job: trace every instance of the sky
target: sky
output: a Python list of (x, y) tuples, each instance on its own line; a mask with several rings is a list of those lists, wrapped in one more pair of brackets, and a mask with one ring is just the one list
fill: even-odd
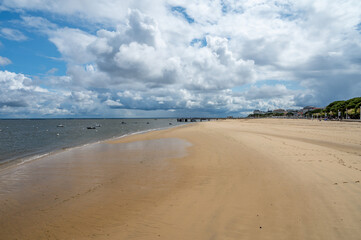
[(238, 0), (185, 0), (181, 1), (169, 0), (99, 0), (95, 1), (79, 0), (0, 0), (0, 118), (103, 117), (125, 118), (140, 117), (208, 117), (246, 116), (254, 110), (291, 109), (297, 109), (309, 105), (323, 107), (332, 101), (361, 96), (361, 1), (357, 0)]

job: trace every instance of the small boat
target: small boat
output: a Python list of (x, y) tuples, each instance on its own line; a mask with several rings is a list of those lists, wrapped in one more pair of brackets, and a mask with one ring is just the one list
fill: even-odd
[(58, 127), (64, 127), (64, 125), (60, 124), (58, 125), (56, 126)]
[(121, 124), (127, 124), (125, 122), (121, 122)]
[(148, 124), (149, 124), (149, 122), (145, 123)]
[(94, 126), (91, 126), (87, 127), (87, 129), (96, 129), (96, 127)]
[(172, 125), (172, 123), (169, 123), (169, 125)]
[(100, 124), (96, 124), (95, 127), (101, 127), (101, 125)]

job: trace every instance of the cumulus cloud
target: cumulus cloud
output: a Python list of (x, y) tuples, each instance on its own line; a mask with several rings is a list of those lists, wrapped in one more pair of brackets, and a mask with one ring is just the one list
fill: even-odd
[(0, 116), (9, 117), (63, 116), (76, 116), (80, 113), (86, 113), (94, 110), (99, 111), (101, 104), (98, 98), (98, 94), (92, 91), (69, 91), (65, 85), (64, 88), (48, 89), (41, 87), (33, 79), (22, 74), (6, 71), (0, 71)]
[(122, 108), (123, 106), (123, 104), (119, 102), (119, 99), (118, 101), (114, 101), (114, 100), (109, 99), (104, 102), (104, 103), (111, 108)]
[[(12, 72), (4, 71), (0, 71), (0, 81), (2, 89), (4, 92), (8, 91), (17, 90), (24, 91), (43, 92), (47, 92), (47, 90), (39, 87), (38, 86), (34, 86), (31, 79), (22, 74), (17, 74)], [(6, 97), (5, 94), (2, 94), (3, 97)]]
[[(86, 111), (98, 111), (105, 114), (112, 111), (135, 110), (147, 111), (158, 110), (181, 114), (187, 112), (225, 115), (249, 111), (253, 108), (287, 108), (314, 105), (322, 106), (333, 100), (355, 97), (359, 94), (361, 70), (361, 51), (360, 18), (361, 4), (358, 0), (325, 2), (316, 0), (297, 1), (283, 0), (238, 1), (234, 0), (198, 1), (184, 1), (164, 0), (149, 4), (148, 0), (134, 1), (124, 1), (120, 4), (113, 0), (92, 1), (85, 5), (79, 0), (65, 0), (60, 3), (48, 0), (33, 1), (5, 0), (3, 6), (16, 11), (41, 11), (55, 14), (51, 20), (29, 14), (22, 16), (24, 26), (45, 35), (57, 48), (67, 65), (67, 76), (48, 78), (48, 88), (55, 88), (64, 99), (60, 107), (74, 114), (86, 115)], [(55, 21), (63, 16), (72, 20), (67, 27)], [(281, 84), (255, 84), (265, 80), (283, 80)], [(284, 82), (291, 81), (294, 89), (288, 89)], [(231, 89), (248, 86), (237, 93)], [(68, 92), (60, 87), (67, 84)], [(85, 29), (83, 22), (89, 23)]]
[(33, 81), (29, 78), (22, 74), (17, 74), (12, 72), (4, 71), (0, 71), (0, 114), (5, 112), (12, 111), (10, 112), (28, 111), (27, 107), (28, 108), (36, 108), (36, 106), (30, 106), (30, 103), (34, 104), (39, 101), (33, 101), (38, 98), (35, 96), (39, 95), (46, 94), (47, 90), (33, 84)]
[(95, 37), (82, 31), (77, 29), (66, 28), (62, 28), (51, 32), (49, 40), (56, 45), (57, 48), (64, 58), (71, 63), (81, 64), (90, 62), (94, 60), (93, 56), (89, 52), (85, 50), (89, 44), (95, 40)]
[[(60, 29), (48, 32), (51, 41), (55, 43), (61, 53), (67, 58), (69, 63), (73, 63), (68, 67), (68, 72), (76, 82), (85, 82), (91, 86), (99, 87), (99, 79), (103, 85), (121, 87), (132, 82), (131, 89), (162, 88), (173, 85), (179, 84), (188, 89), (224, 89), (250, 82), (254, 80), (254, 62), (250, 60), (244, 60), (235, 56), (228, 48), (228, 39), (211, 35), (206, 37), (207, 47), (193, 46), (168, 42), (163, 38), (158, 27), (158, 23), (152, 18), (136, 10), (129, 10), (127, 19), (123, 25), (118, 25), (115, 31), (102, 29), (97, 31), (96, 35), (89, 34), (77, 29)], [(78, 64), (93, 62), (91, 71)]]

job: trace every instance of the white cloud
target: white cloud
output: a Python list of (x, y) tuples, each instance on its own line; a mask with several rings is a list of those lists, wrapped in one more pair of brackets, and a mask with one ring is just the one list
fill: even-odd
[(48, 93), (47, 90), (35, 85), (31, 79), (22, 74), (17, 74), (12, 72), (4, 71), (0, 71), (0, 114), (3, 112), (14, 112), (23, 111), (27, 109), (36, 108), (35, 103), (40, 101), (38, 97), (37, 97)]
[(44, 33), (46, 33), (52, 30), (56, 30), (58, 27), (57, 25), (51, 22), (44, 18), (40, 17), (29, 16), (25, 15), (26, 16), (21, 16), (24, 25), (34, 28)]
[(16, 29), (6, 28), (2, 28), (0, 31), (0, 36), (7, 39), (15, 41), (23, 41), (27, 40), (27, 37), (20, 31)]
[(8, 65), (12, 63), (11, 60), (5, 57), (0, 56), (0, 66), (4, 66)]
[(49, 32), (50, 37), (49, 40), (55, 44), (59, 51), (68, 62), (73, 63), (81, 64), (90, 62), (94, 60), (93, 55), (87, 51), (87, 46), (95, 40), (95, 37), (82, 31), (77, 29), (66, 28), (62, 28), (54, 31)]
[(46, 72), (46, 73), (51, 75), (52, 74), (56, 73), (58, 70), (57, 68), (51, 68), (51, 69)]
[(294, 91), (287, 89), (286, 86), (279, 84), (275, 84), (277, 85), (263, 85), (259, 87), (252, 86), (246, 93), (244, 93), (245, 98), (252, 100), (267, 99), (281, 98), (286, 96), (290, 96), (294, 94)]
[(17, 74), (12, 72), (4, 71), (0, 71), (0, 80), (1, 86), (3, 91), (14, 90), (30, 91), (37, 92), (47, 92), (47, 90), (37, 86), (34, 86), (31, 79), (22, 74)]
[(108, 99), (108, 101), (107, 99), (104, 103), (108, 106), (112, 108), (118, 108), (123, 106), (123, 104), (118, 101), (116, 101)]
[(53, 89), (49, 90), (45, 88), (38, 86), (34, 80), (22, 74), (19, 74), (7, 71), (0, 71), (0, 115), (8, 117), (22, 117), (53, 116), (71, 116), (80, 112), (83, 111), (87, 112), (96, 109), (98, 103), (97, 94), (90, 91), (78, 92), (70, 92), (64, 89)]

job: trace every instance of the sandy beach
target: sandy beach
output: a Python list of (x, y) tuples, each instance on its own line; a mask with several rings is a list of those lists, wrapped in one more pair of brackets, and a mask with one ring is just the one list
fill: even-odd
[(205, 122), (136, 135), (61, 152), (24, 164), (0, 170), (0, 239), (298, 239), (361, 239), (361, 123), (273, 119), (247, 119)]

